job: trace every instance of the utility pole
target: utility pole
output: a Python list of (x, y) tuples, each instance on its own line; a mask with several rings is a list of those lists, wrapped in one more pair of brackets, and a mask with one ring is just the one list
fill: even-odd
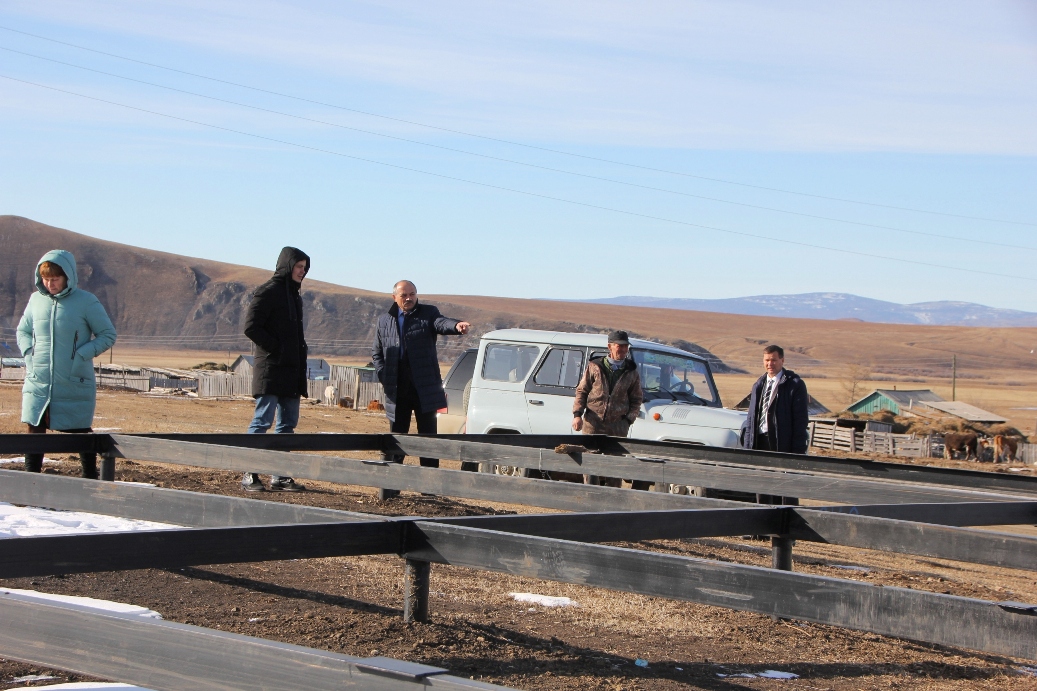
[(952, 357), (952, 401), (956, 401), (956, 353)]

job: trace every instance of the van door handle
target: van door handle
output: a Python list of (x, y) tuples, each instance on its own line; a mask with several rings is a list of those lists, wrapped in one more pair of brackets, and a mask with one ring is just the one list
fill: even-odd
[(532, 405), (535, 405), (540, 406), (544, 405), (543, 401), (541, 400), (528, 399), (528, 403)]

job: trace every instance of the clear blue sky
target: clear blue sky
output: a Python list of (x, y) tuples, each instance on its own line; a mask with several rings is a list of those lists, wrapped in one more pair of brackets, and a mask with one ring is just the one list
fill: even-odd
[[(101, 238), (188, 255), (271, 268), (281, 246), (296, 244), (314, 257), (311, 278), (384, 291), (399, 277), (412, 278), (422, 291), (568, 299), (630, 294), (711, 299), (767, 293), (841, 291), (900, 302), (953, 299), (1037, 312), (1037, 269), (1037, 4), (1028, 1), (852, 2), (372, 2), (9, 0), (0, 7), (0, 26), (110, 53), (397, 120), (247, 90), (0, 29), (0, 75), (267, 138), (218, 130), (0, 78), (0, 210)], [(90, 72), (22, 53), (337, 125), (319, 124)], [(819, 198), (830, 197), (953, 214), (941, 216)], [(409, 124), (402, 120), (529, 145), (523, 146)], [(530, 147), (547, 148), (628, 165), (563, 155)], [(380, 134), (468, 152), (463, 153), (386, 138)], [(879, 256), (854, 255), (806, 246), (815, 245)], [(531, 165), (627, 183), (593, 180)], [(939, 266), (912, 265), (882, 257), (897, 257)]]

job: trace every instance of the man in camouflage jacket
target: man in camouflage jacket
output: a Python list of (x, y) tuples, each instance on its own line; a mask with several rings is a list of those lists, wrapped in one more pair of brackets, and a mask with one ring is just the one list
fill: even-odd
[(643, 399), (640, 377), (635, 363), (629, 356), (629, 340), (626, 331), (614, 331), (609, 334), (608, 342), (609, 356), (591, 359), (577, 388), (573, 410), (573, 429), (588, 434), (604, 434), (612, 436), (626, 437), (631, 424), (637, 419)]

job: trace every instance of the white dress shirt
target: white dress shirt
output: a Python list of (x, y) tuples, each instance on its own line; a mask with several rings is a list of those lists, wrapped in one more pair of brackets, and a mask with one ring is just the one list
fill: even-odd
[(781, 378), (783, 373), (783, 369), (771, 377), (769, 374), (762, 393), (766, 393), (768, 385), (770, 388), (770, 394), (768, 398), (762, 402), (760, 412), (759, 431), (765, 435), (768, 430), (768, 414), (769, 408), (776, 394), (777, 385)]

